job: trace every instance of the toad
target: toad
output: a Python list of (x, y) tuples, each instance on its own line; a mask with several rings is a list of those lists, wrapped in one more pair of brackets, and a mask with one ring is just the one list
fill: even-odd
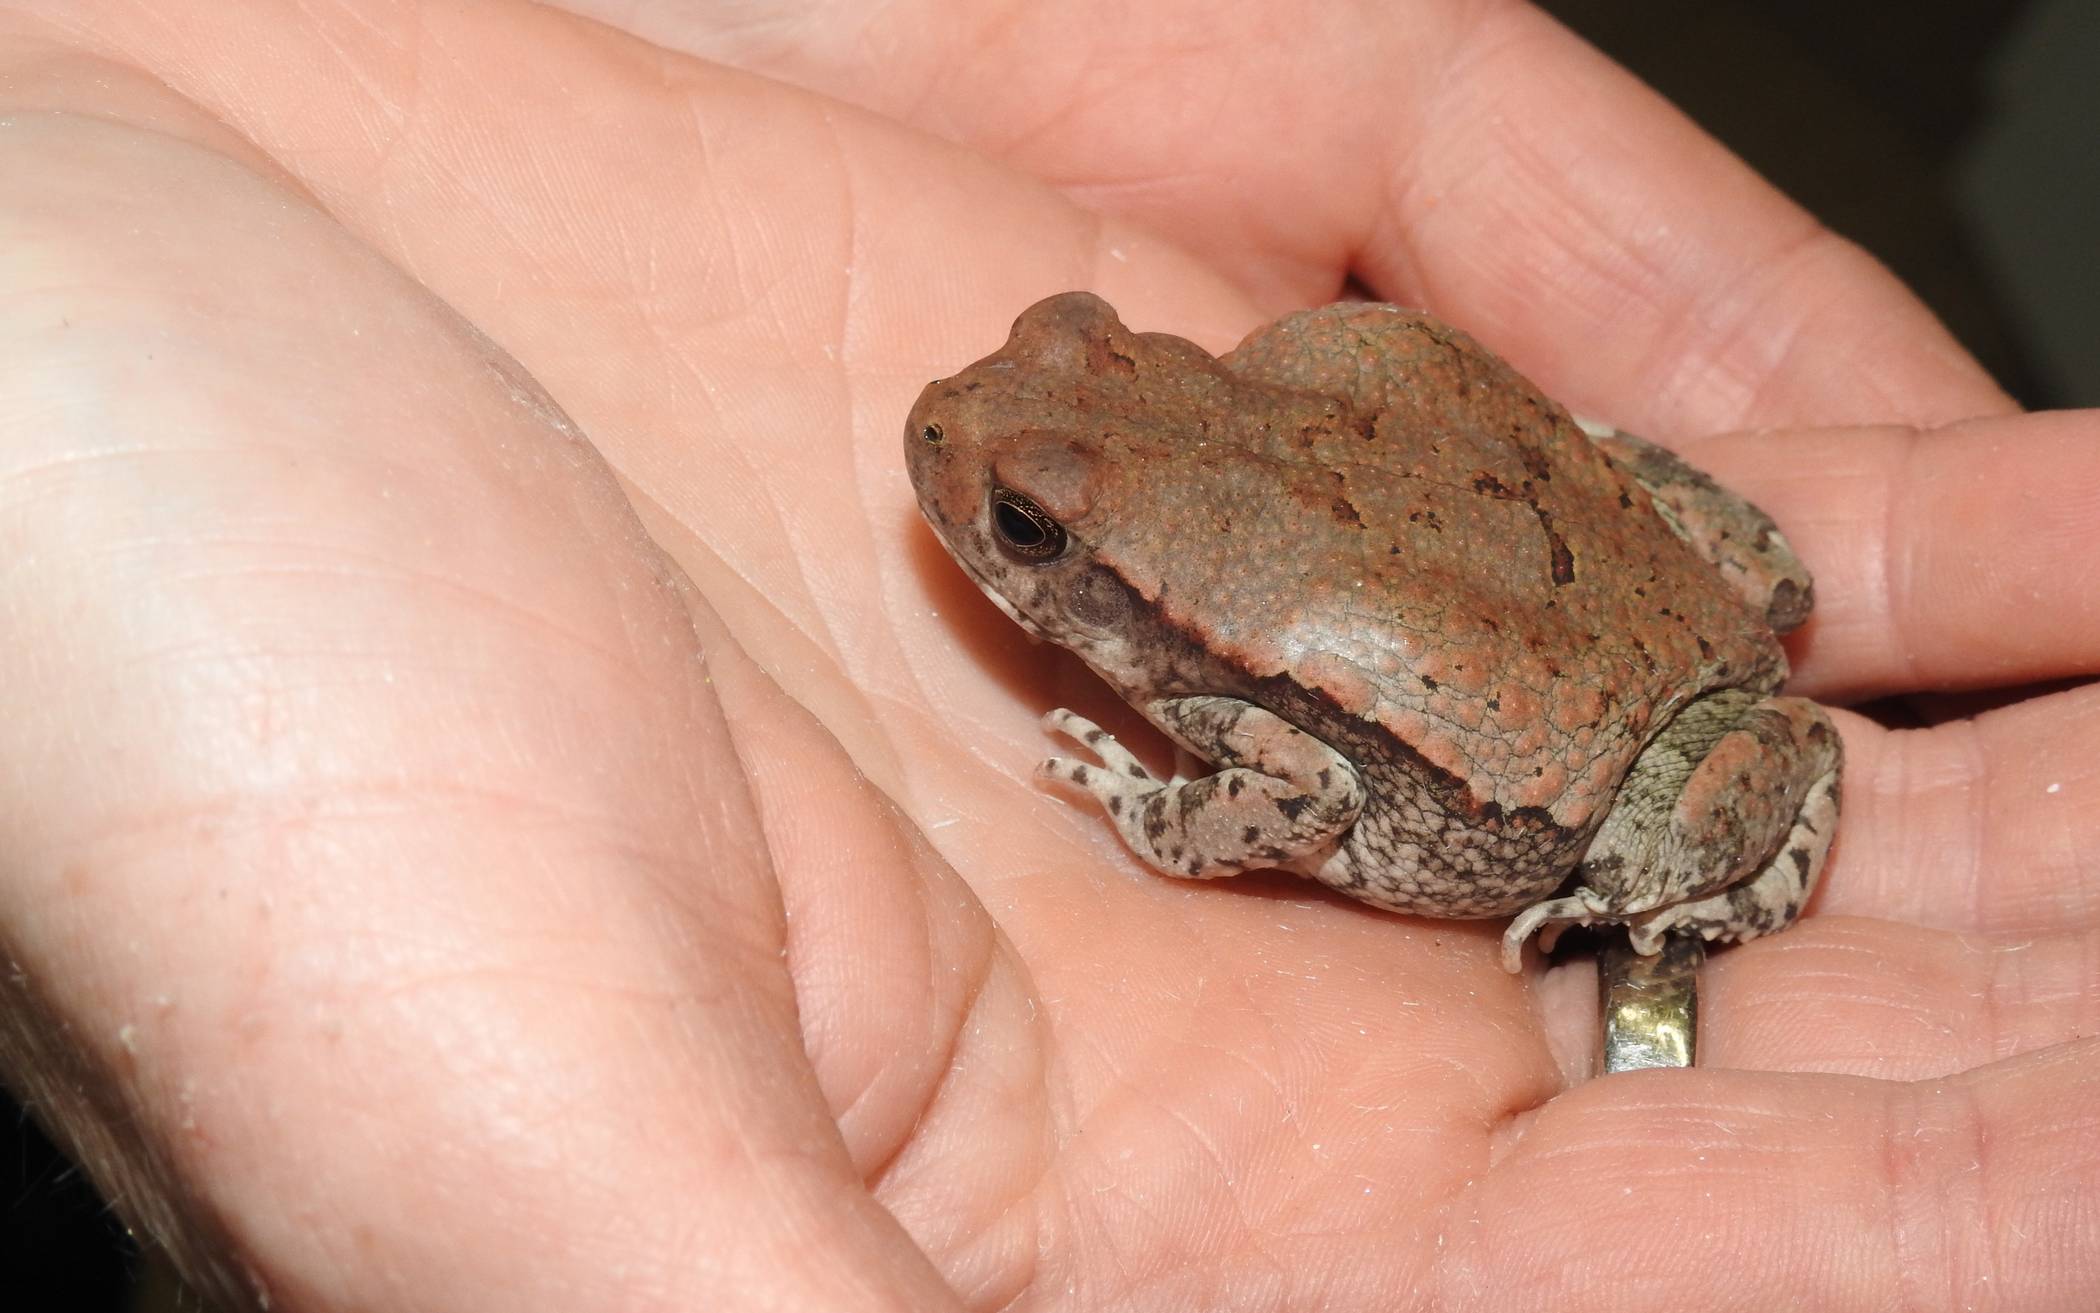
[(1044, 721), (1092, 754), (1044, 761), (1038, 774), (1092, 794), (1136, 856), (1159, 872), (1198, 880), (1266, 867), (1293, 871), (1381, 909), (1446, 918), (1513, 917), (1502, 946), (1513, 972), (1532, 933), (1597, 922), (1624, 924), (1637, 951), (1653, 954), (1670, 931), (1738, 942), (1788, 926), (1810, 895), (1835, 831), (1842, 747), (1831, 721), (1814, 702), (1777, 694), (1789, 670), (1778, 638), (1810, 613), (1811, 579), (1767, 515), (1665, 450), (1624, 433), (1592, 433), (1465, 333), (1390, 304), (1341, 303), (1284, 317), (1219, 358), (1174, 335), (1130, 332), (1104, 300), (1075, 291), (1030, 307), (999, 351), (922, 390), (903, 436), (908, 469), (925, 519), (965, 572), (1024, 629), (1073, 651), (1170, 739), (1214, 769), (1195, 779), (1159, 780), (1109, 734), (1067, 709)]

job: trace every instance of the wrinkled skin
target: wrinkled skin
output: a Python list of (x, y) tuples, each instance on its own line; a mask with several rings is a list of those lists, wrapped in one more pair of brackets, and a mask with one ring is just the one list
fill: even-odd
[(1725, 955), (1709, 973), (1706, 1069), (1587, 1080), (1588, 978), (1501, 973), (1492, 930), (1386, 916), (1306, 891), (1187, 888), (1135, 872), (1092, 815), (1047, 806), (1029, 778), (1044, 707), (1070, 703), (1136, 741), (1137, 725), (1062, 652), (1014, 650), (1007, 623), (940, 559), (895, 464), (896, 422), (922, 380), (995, 347), (1017, 305), (1080, 284), (1217, 351), (1263, 320), (1362, 282), (1455, 320), (1576, 409), (1673, 442), (1781, 519), (1817, 576), (1817, 617), (1792, 646), (1798, 692), (1827, 700), (2088, 676), (2100, 661), (2100, 425), (2089, 415), (2020, 416), (1901, 289), (1534, 11), (1513, 4), (1105, 6), (1046, 17), (960, 5), (606, 5), (602, 16), (682, 54), (538, 5), (0, 2), (0, 309), (7, 667), (0, 680), (6, 1076), (135, 1221), (226, 1302), (284, 1309), (1059, 1308), (2091, 1308), (2098, 1277), (2100, 706), (2079, 686), (1902, 735), (1848, 715), (1846, 832), (1803, 924)]

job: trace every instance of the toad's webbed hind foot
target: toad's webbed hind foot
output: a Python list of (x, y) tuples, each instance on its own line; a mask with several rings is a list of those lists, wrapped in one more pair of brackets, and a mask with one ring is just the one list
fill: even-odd
[(1515, 918), (1504, 937), (1504, 964), (1519, 971), (1524, 941), (1536, 931), (1603, 922), (1628, 924), (1635, 949), (1652, 955), (1668, 931), (1695, 933), (1708, 940), (1742, 941), (1775, 931), (1793, 922), (1811, 894), (1835, 831), (1842, 752), (1836, 730), (1820, 707), (1808, 700), (1728, 689), (1694, 701), (1642, 751), (1578, 869), (1582, 884), (1567, 895), (1537, 904)]

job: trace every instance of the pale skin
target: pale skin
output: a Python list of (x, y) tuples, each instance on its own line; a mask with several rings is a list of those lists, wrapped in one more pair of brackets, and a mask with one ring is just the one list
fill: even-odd
[(1506, 977), (1493, 924), (1394, 919), (1283, 881), (1185, 886), (1137, 868), (1098, 819), (1037, 789), (1041, 711), (1069, 704), (1142, 745), (1131, 716), (1061, 651), (1026, 646), (930, 541), (896, 462), (897, 425), (923, 380), (985, 353), (1031, 299), (1075, 285), (1210, 347), (1357, 279), (1458, 321), (1579, 411), (1670, 442), (1772, 512), (1817, 575), (1817, 617), (1792, 644), (1798, 692), (1827, 701), (2086, 677), (2100, 667), (2100, 417), (2019, 414), (1907, 294), (1613, 68), (1521, 5), (1418, 2), (1308, 23), (1288, 5), (1106, 5), (1047, 24), (966, 4), (794, 6), (717, 31), (706, 7), (607, 3), (602, 15), (684, 55), (540, 6), (0, 1), (0, 542), (0, 788), (5, 1075), (133, 1218), (231, 1306), (262, 1289), (275, 1309), (1684, 1308), (2090, 1307), (2100, 1274), (2100, 694), (2018, 692), (1978, 718), (1897, 734), (1846, 712), (1845, 828), (1806, 921), (1709, 969), (1703, 1070), (1589, 1079), (1584, 969)]

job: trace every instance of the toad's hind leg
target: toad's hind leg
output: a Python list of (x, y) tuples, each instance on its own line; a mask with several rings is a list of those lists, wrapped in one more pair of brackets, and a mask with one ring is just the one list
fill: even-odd
[(1073, 783), (1099, 798), (1124, 840), (1143, 861), (1166, 874), (1199, 879), (1280, 865), (1327, 847), (1355, 823), (1367, 796), (1356, 768), (1328, 745), (1272, 713), (1243, 701), (1217, 695), (1160, 700), (1142, 709), (1185, 748), (1220, 768), (1216, 774), (1171, 783), (1156, 779), (1106, 731), (1066, 709), (1045, 716), (1045, 726), (1087, 745), (1101, 760), (1100, 766), (1069, 758), (1054, 758), (1039, 765), (1038, 776)]
[(1505, 936), (1505, 966), (1518, 970), (1524, 941), (1540, 927), (1609, 922), (1628, 923), (1635, 949), (1653, 954), (1667, 931), (1680, 930), (1711, 940), (1742, 941), (1790, 925), (1812, 891), (1835, 830), (1842, 745), (1822, 708), (1804, 699), (1728, 690), (1707, 695), (1686, 707), (1640, 754), (1578, 869), (1581, 884), (1571, 894), (1535, 905), (1516, 917)]
[(1633, 476), (1674, 531), (1715, 566), (1722, 576), (1779, 633), (1789, 632), (1804, 622), (1814, 605), (1811, 576), (1769, 516), (1742, 496), (1716, 483), (1710, 476), (1666, 449), (1627, 433), (1584, 425), (1593, 443)]

